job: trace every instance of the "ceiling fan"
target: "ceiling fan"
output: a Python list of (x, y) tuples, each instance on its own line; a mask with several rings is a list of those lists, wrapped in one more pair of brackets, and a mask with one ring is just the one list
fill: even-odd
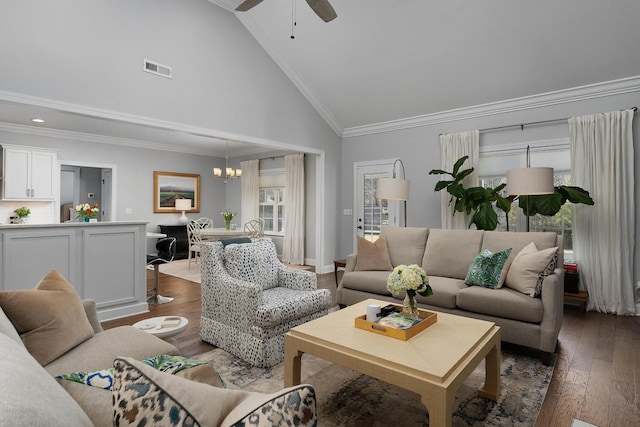
[[(337, 14), (331, 5), (328, 0), (306, 0), (309, 5), (312, 9), (323, 21), (328, 22), (336, 18)], [(235, 10), (238, 11), (247, 11), (262, 2), (264, 0), (246, 0), (238, 6)]]

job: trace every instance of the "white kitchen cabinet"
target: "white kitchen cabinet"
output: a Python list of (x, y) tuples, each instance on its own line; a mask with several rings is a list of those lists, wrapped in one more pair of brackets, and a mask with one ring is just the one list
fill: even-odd
[(55, 201), (55, 176), (57, 165), (57, 152), (17, 146), (2, 145), (2, 200), (9, 201)]

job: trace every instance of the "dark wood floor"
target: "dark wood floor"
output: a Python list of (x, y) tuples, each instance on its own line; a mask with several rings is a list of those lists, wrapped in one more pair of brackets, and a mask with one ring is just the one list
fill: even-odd
[[(559, 339), (559, 347), (556, 366), (536, 427), (570, 427), (574, 418), (602, 427), (616, 427), (640, 426), (640, 317), (623, 317), (590, 312), (582, 314), (577, 308), (565, 307), (565, 316)], [(200, 302), (200, 284), (161, 274), (160, 283), (161, 294), (176, 297), (172, 303), (149, 307), (151, 312), (121, 319), (104, 322), (103, 327), (108, 328), (131, 324), (148, 317), (163, 315), (179, 315), (189, 319), (189, 325), (186, 331), (175, 338), (182, 355), (188, 357), (210, 350), (212, 346), (201, 341), (199, 336)], [(331, 273), (317, 276), (319, 287), (331, 289), (335, 297), (335, 276)], [(153, 275), (150, 271), (147, 277), (148, 284), (152, 287)]]

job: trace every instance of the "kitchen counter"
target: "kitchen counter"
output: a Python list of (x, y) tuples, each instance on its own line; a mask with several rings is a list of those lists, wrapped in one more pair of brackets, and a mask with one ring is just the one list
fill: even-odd
[(100, 321), (147, 312), (148, 306), (146, 299), (146, 221), (116, 221), (91, 223), (79, 222), (52, 224), (0, 224), (0, 290), (32, 289), (52, 269), (57, 269), (74, 287), (81, 298), (88, 298), (96, 300)]

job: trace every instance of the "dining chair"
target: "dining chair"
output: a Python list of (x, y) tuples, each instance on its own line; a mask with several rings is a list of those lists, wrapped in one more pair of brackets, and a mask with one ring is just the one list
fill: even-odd
[(197, 262), (200, 257), (200, 254), (202, 239), (199, 231), (203, 228), (198, 220), (190, 220), (187, 224), (187, 230), (189, 242), (188, 261), (188, 269), (190, 270), (192, 259)]
[(244, 231), (246, 236), (257, 238), (264, 236), (264, 221), (261, 217), (247, 222), (244, 225)]
[(193, 221), (197, 223), (200, 225), (200, 228), (213, 228), (213, 220), (209, 218), (205, 217), (202, 217), (200, 218)]

